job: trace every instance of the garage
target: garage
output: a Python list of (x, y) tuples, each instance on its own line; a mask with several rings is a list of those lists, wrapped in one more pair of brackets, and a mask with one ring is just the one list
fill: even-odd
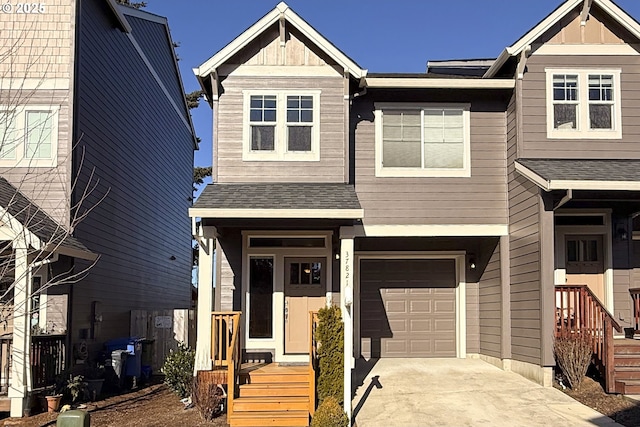
[(456, 357), (456, 264), (454, 259), (361, 259), (360, 264), (360, 298), (361, 352), (364, 357)]

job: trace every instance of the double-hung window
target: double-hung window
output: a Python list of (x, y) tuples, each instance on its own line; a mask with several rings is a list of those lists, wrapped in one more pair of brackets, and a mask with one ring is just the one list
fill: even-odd
[(56, 165), (57, 157), (58, 125), (58, 107), (46, 106), (30, 106), (0, 107), (0, 166), (39, 167), (50, 167)]
[(244, 91), (245, 121), (243, 136), (243, 160), (252, 161), (319, 161), (320, 91), (316, 90), (292, 90), (266, 91)]
[(470, 136), (469, 121), (470, 109), (468, 104), (429, 105), (405, 104), (376, 104), (376, 176), (397, 176), (466, 177), (470, 176)]
[(547, 134), (549, 138), (570, 139), (620, 139), (622, 135), (620, 92), (620, 70), (593, 70), (547, 69)]

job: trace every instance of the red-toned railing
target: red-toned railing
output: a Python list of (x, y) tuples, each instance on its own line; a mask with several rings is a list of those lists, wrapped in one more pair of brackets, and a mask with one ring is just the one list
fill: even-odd
[(622, 333), (622, 329), (601, 302), (586, 285), (557, 285), (556, 290), (556, 336), (566, 336), (581, 333), (591, 338), (593, 349), (594, 361), (605, 379), (605, 387), (608, 393), (615, 392), (614, 367), (614, 354), (613, 329)]
[(233, 402), (235, 395), (237, 380), (237, 376), (240, 366), (240, 324), (241, 312), (212, 312), (212, 342), (211, 346), (214, 369), (222, 367), (226, 367), (227, 371), (227, 416), (231, 417), (233, 413)]
[(630, 289), (630, 293), (632, 298), (633, 308), (634, 322), (633, 326), (636, 333), (640, 333), (640, 288), (633, 288), (635, 289)]

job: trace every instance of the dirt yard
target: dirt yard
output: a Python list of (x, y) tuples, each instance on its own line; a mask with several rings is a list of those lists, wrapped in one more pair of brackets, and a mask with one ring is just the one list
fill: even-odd
[[(611, 418), (618, 423), (628, 427), (640, 427), (640, 403), (631, 400), (620, 395), (610, 394), (605, 393), (600, 383), (589, 377), (585, 377), (580, 389), (574, 391), (568, 388), (563, 391), (568, 395), (580, 402)], [(562, 387), (556, 384), (556, 387), (562, 390)]]
[[(170, 391), (162, 384), (153, 384), (136, 391), (111, 397), (88, 404), (86, 409), (91, 415), (91, 425), (98, 427), (163, 427), (167, 426), (202, 427), (228, 427), (225, 415), (211, 422), (203, 421), (195, 408), (185, 409), (177, 396)], [(0, 421), (0, 426), (45, 427), (55, 426), (58, 413), (42, 413), (26, 418), (8, 418)]]

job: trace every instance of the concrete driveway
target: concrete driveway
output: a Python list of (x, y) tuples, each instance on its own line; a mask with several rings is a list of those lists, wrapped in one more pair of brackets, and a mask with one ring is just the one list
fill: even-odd
[(516, 374), (503, 371), (479, 359), (379, 359), (372, 368), (360, 365), (356, 375), (363, 385), (358, 388), (353, 403), (356, 427), (482, 426), (501, 427), (543, 426), (547, 427), (564, 426), (620, 426), (609, 418), (581, 404), (554, 388), (544, 388)]

